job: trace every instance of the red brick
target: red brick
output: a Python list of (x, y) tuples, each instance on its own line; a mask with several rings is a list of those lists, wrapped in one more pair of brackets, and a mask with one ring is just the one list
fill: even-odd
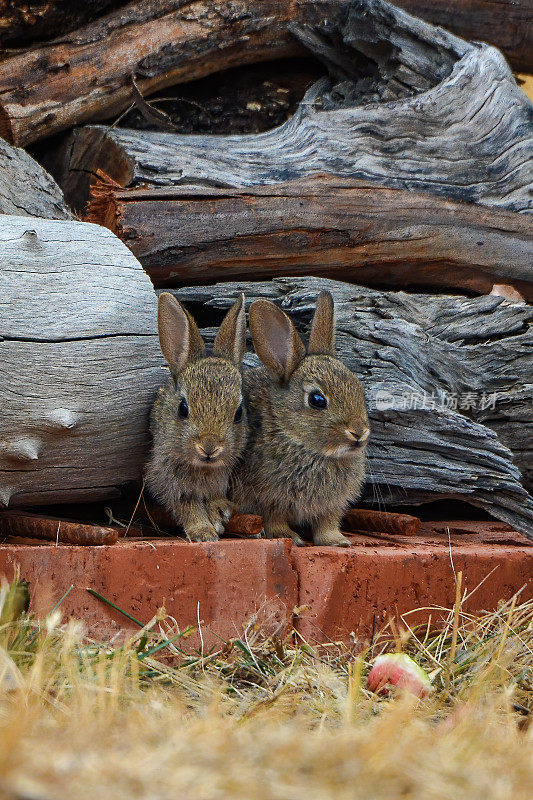
[[(85, 587), (91, 587), (146, 624), (162, 603), (182, 628), (197, 621), (198, 602), (205, 648), (219, 642), (215, 633), (225, 639), (242, 634), (243, 625), (257, 612), (261, 620), (288, 631), (292, 623), (292, 609), (296, 606), (310, 606), (295, 623), (297, 630), (310, 642), (332, 639), (349, 640), (352, 630), (360, 638), (370, 637), (374, 622), (377, 632), (390, 617), (425, 606), (452, 606), (456, 594), (448, 536), (449, 529), (454, 571), (464, 571), (463, 584), (470, 592), (494, 570), (464, 607), (471, 612), (495, 608), (499, 600), (508, 598), (525, 585), (520, 600), (533, 598), (533, 548), (526, 539), (498, 522), (424, 523), (417, 537), (395, 537), (403, 546), (397, 547), (366, 536), (352, 535), (353, 548), (343, 549), (316, 547), (294, 548), (288, 540), (278, 541), (224, 539), (218, 543), (191, 544), (171, 539), (154, 539), (149, 541), (121, 540), (114, 546), (92, 547), (14, 542), (0, 546), (0, 573), (12, 578), (14, 563), (20, 563), (22, 576), (31, 582), (32, 608), (43, 617), (73, 583), (74, 588), (62, 605), (63, 615), (84, 619), (92, 636), (107, 638), (122, 630), (137, 630), (123, 616), (89, 594)], [(420, 614), (407, 617), (414, 623), (426, 617)], [(199, 645), (198, 636), (189, 640), (190, 647)]]
[[(295, 623), (298, 631), (310, 642), (333, 640), (349, 641), (351, 632), (362, 639), (370, 637), (374, 624), (377, 633), (387, 622), (390, 616), (396, 617), (413, 609), (431, 606), (451, 607), (455, 599), (455, 582), (451, 558), (455, 572), (463, 571), (463, 587), (470, 591), (487, 578), (464, 606), (465, 611), (472, 612), (495, 608), (499, 600), (509, 598), (522, 587), (521, 602), (533, 598), (533, 548), (525, 539), (499, 523), (460, 523), (461, 530), (472, 532), (454, 535), (453, 526), (458, 527), (459, 523), (440, 523), (432, 527), (426, 522), (419, 537), (403, 539), (405, 547), (395, 548), (380, 543), (370, 546), (359, 543), (348, 549), (337, 549), (322, 547), (292, 548), (291, 557), (300, 579), (300, 604), (309, 606)], [(428, 620), (428, 613), (418, 613), (406, 617), (410, 625)], [(445, 616), (445, 612), (432, 612), (432, 619), (437, 622)], [(451, 526), (451, 553), (446, 531), (446, 525)], [(354, 541), (361, 542), (361, 537), (353, 537)]]
[[(297, 576), (290, 563), (288, 541), (226, 540), (218, 542), (193, 544), (172, 540), (122, 541), (112, 546), (93, 547), (41, 544), (5, 544), (0, 547), (0, 573), (12, 577), (14, 564), (20, 564), (21, 575), (31, 583), (32, 607), (38, 615), (45, 615), (73, 583), (74, 588), (61, 605), (64, 619), (72, 616), (86, 621), (91, 635), (105, 639), (122, 630), (139, 630), (122, 615), (89, 594), (85, 588), (91, 587), (145, 624), (163, 603), (182, 629), (190, 624), (196, 625), (199, 612), (205, 647), (220, 642), (215, 633), (225, 639), (241, 635), (244, 626), (257, 611), (273, 630), (280, 625), (286, 631), (292, 623), (292, 609), (297, 603)], [(197, 646), (200, 638), (194, 637), (187, 641), (190, 646)]]

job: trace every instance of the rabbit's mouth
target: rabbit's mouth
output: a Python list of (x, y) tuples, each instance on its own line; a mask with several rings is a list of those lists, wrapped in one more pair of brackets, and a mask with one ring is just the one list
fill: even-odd
[(196, 459), (196, 464), (201, 467), (209, 469), (214, 468), (220, 467), (225, 465), (224, 461), (218, 456), (214, 456), (216, 457), (208, 455), (204, 456), (198, 456)]
[(360, 456), (364, 449), (364, 445), (343, 443), (334, 447), (330, 447), (325, 451), (325, 455), (330, 458), (340, 459), (338, 460), (347, 459), (352, 459)]
[(224, 466), (224, 461), (222, 457), (225, 449), (223, 445), (214, 441), (206, 441), (202, 442), (196, 442), (194, 445), (195, 462), (198, 467), (209, 469)]

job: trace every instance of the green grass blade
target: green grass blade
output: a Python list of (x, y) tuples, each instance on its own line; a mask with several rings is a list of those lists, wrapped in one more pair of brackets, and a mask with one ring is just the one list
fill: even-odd
[(95, 590), (91, 588), (87, 588), (87, 591), (93, 596), (102, 601), (120, 613), (128, 619), (137, 625), (142, 629), (146, 626), (128, 612), (122, 609), (114, 603), (103, 596)]

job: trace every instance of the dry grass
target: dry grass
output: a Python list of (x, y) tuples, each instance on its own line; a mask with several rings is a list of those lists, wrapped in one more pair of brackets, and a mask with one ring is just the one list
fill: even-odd
[(533, 736), (528, 726), (527, 710), (533, 707), (533, 603), (518, 605), (516, 598), (493, 613), (470, 619), (459, 602), (455, 610), (435, 610), (434, 618), (445, 616), (441, 631), (407, 629), (396, 631), (397, 643), (431, 674), (435, 692), (423, 702), (409, 696), (377, 697), (365, 689), (370, 660), (390, 644), (378, 637), (369, 651), (357, 657), (338, 645), (312, 650), (306, 643), (266, 638), (251, 624), (242, 639), (222, 644), (219, 651), (203, 657), (194, 652), (185, 655), (186, 639), (162, 613), (120, 649), (86, 641), (80, 624), (60, 625), (57, 609), (40, 625), (22, 610), (25, 599), (24, 586), (3, 584), (0, 596), (0, 797), (32, 800), (103, 798), (148, 798), (158, 800), (234, 798), (238, 800), (410, 799), (529, 800), (533, 797)]

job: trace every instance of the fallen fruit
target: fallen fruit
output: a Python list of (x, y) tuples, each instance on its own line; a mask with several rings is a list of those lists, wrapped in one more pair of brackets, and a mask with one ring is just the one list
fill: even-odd
[(426, 672), (407, 655), (403, 653), (396, 653), (382, 655), (377, 657), (368, 676), (367, 683), (369, 689), (374, 692), (380, 693), (388, 691), (387, 685), (391, 685), (408, 691), (420, 698), (427, 696), (431, 690), (431, 682)]

